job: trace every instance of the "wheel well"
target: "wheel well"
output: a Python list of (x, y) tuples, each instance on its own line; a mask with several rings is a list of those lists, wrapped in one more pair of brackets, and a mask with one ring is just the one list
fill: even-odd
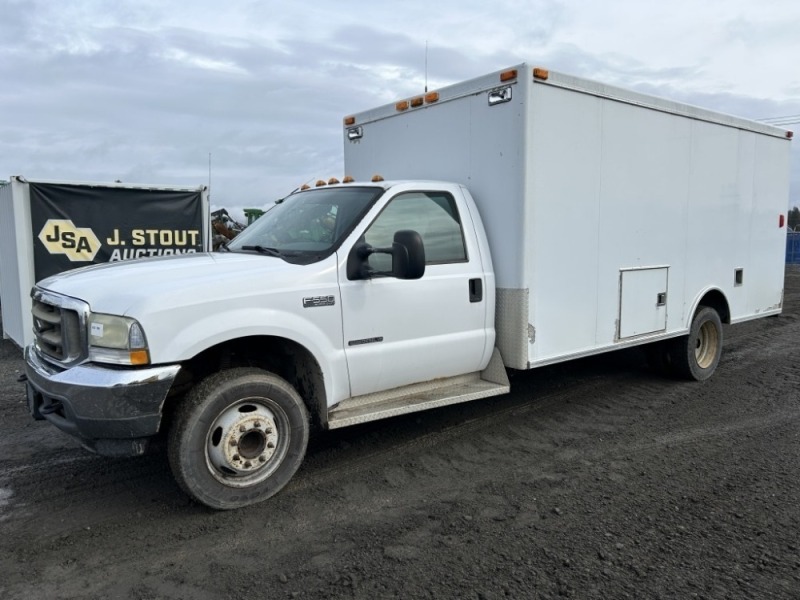
[(718, 290), (711, 290), (704, 295), (700, 300), (698, 304), (698, 309), (703, 306), (714, 308), (719, 315), (722, 322), (729, 324), (730, 322), (730, 309), (727, 301), (723, 293)]
[(270, 336), (252, 336), (227, 341), (204, 351), (193, 358), (183, 363), (178, 378), (173, 385), (164, 412), (165, 419), (169, 420), (170, 414), (177, 400), (203, 379), (216, 372), (231, 368), (248, 366), (260, 368), (275, 374), (284, 379), (297, 390), (307, 407), (314, 423), (318, 425), (323, 413), (322, 409), (327, 406), (323, 375), (319, 364), (312, 354), (304, 346), (285, 338)]

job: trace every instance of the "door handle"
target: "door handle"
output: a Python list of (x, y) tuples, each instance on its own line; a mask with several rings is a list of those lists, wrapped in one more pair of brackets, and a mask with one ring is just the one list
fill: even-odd
[(469, 299), (471, 303), (481, 302), (483, 297), (483, 287), (481, 278), (474, 278), (469, 280)]

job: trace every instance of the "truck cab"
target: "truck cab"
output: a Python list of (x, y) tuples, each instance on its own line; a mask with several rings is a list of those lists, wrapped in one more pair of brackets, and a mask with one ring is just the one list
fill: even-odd
[(36, 342), (26, 349), (29, 405), (34, 417), (46, 419), (96, 452), (109, 455), (142, 454), (152, 438), (168, 425), (170, 460), (179, 483), (191, 496), (215, 508), (231, 508), (271, 496), (291, 477), (303, 457), (311, 423), (334, 428), (419, 409), (509, 391), (504, 372), (492, 382), (480, 376), (493, 358), (495, 286), (488, 244), (473, 200), (464, 186), (439, 182), (378, 182), (322, 184), (287, 196), (219, 252), (89, 267), (63, 273), (40, 282), (33, 291)]

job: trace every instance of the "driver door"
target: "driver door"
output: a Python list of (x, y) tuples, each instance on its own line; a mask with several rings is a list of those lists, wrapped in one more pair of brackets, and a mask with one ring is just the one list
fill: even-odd
[[(473, 228), (464, 226), (457, 199), (461, 191), (455, 186), (449, 191), (407, 191), (393, 196), (359, 238), (375, 247), (390, 247), (395, 231), (409, 229), (420, 232), (426, 252), (426, 269), (421, 279), (403, 280), (378, 273), (369, 279), (347, 280), (346, 255), (339, 258), (339, 273), (342, 304), (344, 344), (352, 396), (359, 396), (435, 379), (473, 372), (481, 368), (488, 338), (487, 325), (491, 321), (483, 291), (486, 281)], [(380, 273), (390, 273), (392, 256), (385, 254), (374, 254), (369, 257), (370, 267)]]

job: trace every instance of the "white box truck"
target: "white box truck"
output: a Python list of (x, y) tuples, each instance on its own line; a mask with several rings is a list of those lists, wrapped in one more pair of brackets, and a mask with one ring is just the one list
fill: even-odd
[(165, 433), (171, 469), (182, 488), (197, 501), (218, 509), (235, 508), (268, 498), (286, 484), (302, 461), (312, 426), (333, 428), (508, 392), (507, 372), (642, 344), (658, 367), (699, 381), (711, 376), (722, 351), (722, 324), (777, 314), (781, 311), (790, 136), (783, 130), (523, 65), (345, 118), (345, 176), (290, 194), (219, 252), (90, 267), (44, 279), (32, 289), (35, 342), (26, 349), (27, 403), (34, 418), (46, 419), (101, 455), (132, 455), (144, 452), (154, 435)]

